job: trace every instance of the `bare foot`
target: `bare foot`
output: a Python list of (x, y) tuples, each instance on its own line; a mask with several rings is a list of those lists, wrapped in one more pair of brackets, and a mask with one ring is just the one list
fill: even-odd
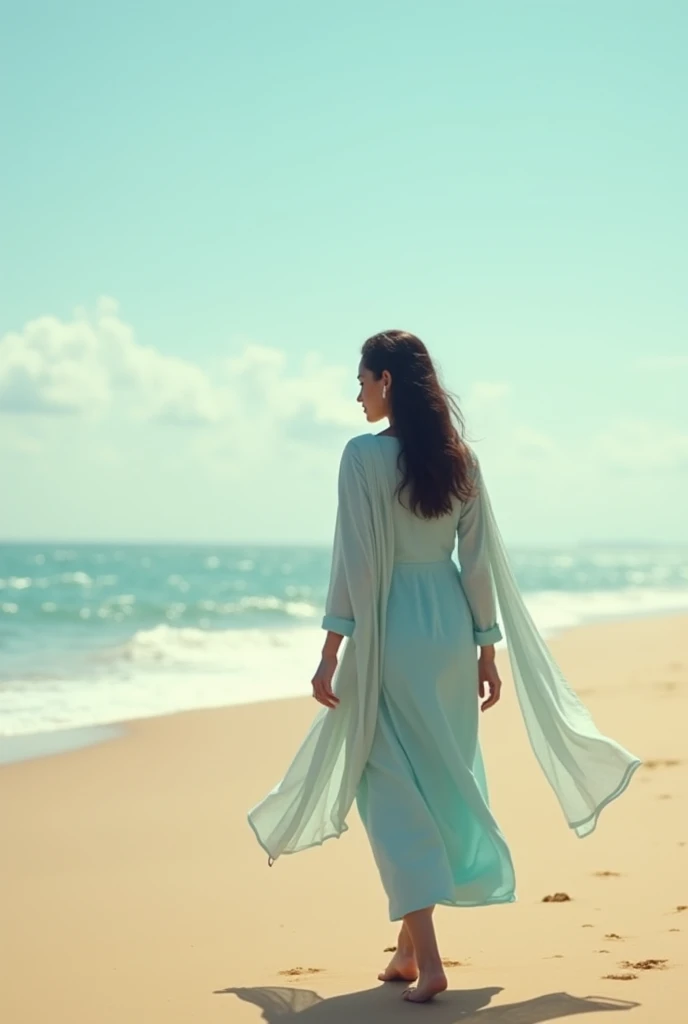
[(417, 962), (413, 953), (403, 953), (397, 950), (391, 960), (386, 969), (378, 975), (378, 979), (382, 981), (414, 981), (418, 978), (419, 972)]
[(418, 985), (414, 988), (410, 987), (404, 991), (403, 998), (412, 1002), (425, 1002), (431, 1000), (434, 996), (447, 989), (447, 978), (441, 966), (430, 971), (425, 971), (421, 973)]

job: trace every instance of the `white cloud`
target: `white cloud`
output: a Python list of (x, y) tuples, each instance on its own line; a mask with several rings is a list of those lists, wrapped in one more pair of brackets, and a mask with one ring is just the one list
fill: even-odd
[(342, 367), (326, 365), (319, 354), (309, 353), (298, 367), (289, 370), (284, 352), (252, 343), (239, 356), (225, 361), (215, 378), (194, 362), (170, 355), (137, 342), (132, 327), (121, 319), (115, 299), (102, 296), (93, 315), (80, 306), (66, 323), (53, 316), (43, 316), (26, 324), (20, 332), (9, 332), (0, 339), (0, 412), (15, 414), (55, 414), (101, 416), (112, 412), (129, 419), (180, 425), (215, 424), (228, 425), (236, 438), (236, 425), (250, 422), (253, 433), (260, 434), (278, 427), (284, 437), (322, 442), (344, 431), (366, 426), (355, 400), (355, 379)]
[(65, 325), (53, 317), (44, 316), (28, 323), (21, 333), (11, 332), (0, 338), (0, 410), (14, 413), (34, 413), (38, 412), (70, 414), (82, 413), (107, 405), (110, 399), (108, 375), (104, 367), (99, 364), (97, 352), (98, 338), (88, 324), (77, 322)]
[(509, 400), (513, 389), (509, 382), (501, 380), (482, 380), (471, 383), (461, 407), (466, 421), (467, 437), (500, 471), (512, 477), (527, 471), (539, 469), (557, 456), (558, 448), (557, 442), (547, 434), (522, 422), (510, 406)]
[[(319, 353), (310, 353), (292, 364), (282, 350), (257, 344), (246, 345), (241, 353), (222, 362), (212, 374), (191, 360), (165, 354), (138, 341), (131, 326), (121, 318), (116, 300), (102, 296), (93, 313), (78, 307), (69, 321), (45, 315), (0, 338), (0, 413), (43, 414), (47, 433), (39, 439), (14, 437), (11, 448), (28, 452), (49, 443), (53, 431), (44, 415), (81, 416), (103, 419), (107, 413), (117, 422), (173, 424), (181, 426), (208, 425), (214, 429), (186, 439), (187, 454), (223, 474), (235, 476), (240, 466), (264, 459), (288, 460), (298, 446), (298, 459), (310, 448), (313, 459), (330, 458), (351, 434), (369, 429), (355, 398), (357, 389), (353, 369), (327, 363)], [(460, 404), (466, 418), (468, 437), (509, 478), (522, 472), (541, 474), (560, 466), (603, 467), (643, 473), (683, 468), (688, 462), (688, 437), (670, 425), (632, 420), (616, 421), (594, 437), (552, 435), (523, 420), (518, 409), (512, 407), (512, 387), (508, 381), (483, 379), (472, 382)], [(647, 364), (664, 365), (660, 357)], [(683, 357), (671, 357), (676, 366)]]
[(589, 447), (590, 454), (597, 461), (641, 474), (661, 470), (680, 470), (688, 467), (688, 434), (664, 423), (636, 420), (618, 420), (593, 438)]
[(132, 416), (177, 423), (217, 422), (232, 407), (228, 389), (214, 386), (204, 371), (194, 364), (138, 343), (130, 326), (119, 318), (115, 300), (102, 297), (93, 316), (80, 307), (71, 321), (63, 322), (53, 316), (43, 316), (26, 324), (21, 332), (9, 332), (0, 339), (0, 410), (5, 412), (79, 415), (102, 413), (116, 405)]
[[(2, 511), (12, 535), (154, 536), (252, 538), (326, 539), (331, 535), (339, 454), (347, 437), (370, 429), (356, 401), (355, 366), (330, 365), (318, 352), (292, 358), (278, 348), (249, 343), (232, 358), (206, 367), (141, 343), (113, 300), (104, 297), (90, 313), (79, 307), (69, 319), (43, 316), (0, 338), (0, 432), (0, 459), (16, 480)], [(547, 404), (542, 409), (504, 380), (477, 379), (459, 397), (470, 442), (476, 446), (505, 536), (533, 539), (624, 534), (683, 536), (688, 436), (679, 421), (634, 419), (629, 401), (627, 419), (614, 419), (598, 407), (593, 418), (560, 419)], [(182, 425), (172, 444), (168, 424)]]
[(342, 367), (326, 365), (318, 353), (306, 354), (299, 371), (288, 373), (285, 354), (279, 350), (250, 344), (241, 355), (226, 362), (230, 383), (244, 414), (259, 413), (272, 421), (297, 427), (328, 428), (365, 428), (365, 421), (355, 401), (356, 392), (355, 377)]

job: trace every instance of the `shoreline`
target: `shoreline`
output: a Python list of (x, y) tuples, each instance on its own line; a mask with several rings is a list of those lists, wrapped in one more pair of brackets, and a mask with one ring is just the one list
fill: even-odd
[(99, 725), (88, 725), (23, 734), (0, 736), (0, 768), (9, 765), (72, 752), (120, 738), (124, 735), (130, 720)]
[[(271, 696), (252, 701), (235, 702), (211, 707), (203, 706), (197, 708), (173, 710), (160, 714), (136, 717), (102, 723), (88, 724), (22, 734), (0, 734), (0, 771), (7, 766), (74, 752), (123, 738), (140, 723), (161, 720), (182, 715), (205, 713), (209, 714), (234, 708), (258, 706), (289, 701), (301, 701), (311, 696), (305, 693), (300, 695)], [(545, 643), (553, 648), (572, 634), (603, 630), (613, 624), (629, 624), (641, 621), (675, 621), (684, 622), (688, 633), (688, 612), (677, 612), (649, 611), (632, 615), (607, 616), (560, 629), (548, 636), (543, 636)], [(500, 664), (509, 665), (508, 649), (505, 645), (497, 647), (496, 651)]]

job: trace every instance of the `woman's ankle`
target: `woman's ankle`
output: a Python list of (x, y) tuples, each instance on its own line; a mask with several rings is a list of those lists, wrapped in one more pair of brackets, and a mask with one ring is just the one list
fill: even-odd
[(417, 960), (419, 970), (421, 974), (433, 974), (444, 973), (444, 969), (441, 957), (438, 952)]
[(407, 934), (413, 945), (415, 958), (421, 971), (424, 972), (435, 973), (442, 970), (442, 965), (432, 918), (434, 907), (429, 907), (413, 912), (404, 918), (404, 926)]
[(402, 925), (397, 942), (397, 953), (403, 957), (408, 958), (415, 958), (415, 949), (409, 932), (405, 925)]

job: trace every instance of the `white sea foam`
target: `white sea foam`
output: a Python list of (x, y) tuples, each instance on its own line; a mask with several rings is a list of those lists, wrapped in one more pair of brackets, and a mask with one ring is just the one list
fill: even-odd
[(0, 735), (19, 735), (59, 729), (124, 721), (187, 710), (311, 695), (310, 679), (316, 667), (323, 635), (319, 628), (211, 631), (162, 625), (140, 632), (120, 648), (100, 654), (92, 676), (67, 680), (26, 680), (4, 683), (0, 689)]
[(623, 618), (674, 612), (688, 609), (688, 589), (678, 588), (651, 588), (629, 587), (621, 590), (578, 592), (554, 591), (543, 591), (525, 596), (526, 603), (539, 629), (545, 637), (561, 630), (597, 620)]
[[(301, 618), (301, 624), (291, 628), (215, 630), (176, 626), (171, 622), (140, 630), (123, 644), (93, 653), (82, 672), (69, 679), (28, 678), (4, 681), (0, 686), (0, 736), (28, 734), (87, 725), (97, 725), (188, 710), (310, 695), (310, 679), (316, 667), (323, 635), (318, 626), (306, 624), (308, 618)], [(560, 631), (589, 621), (688, 610), (688, 589), (630, 588), (616, 591), (575, 592), (543, 591), (526, 596), (526, 603), (543, 636), (549, 637)], [(316, 612), (308, 605), (308, 616)]]

